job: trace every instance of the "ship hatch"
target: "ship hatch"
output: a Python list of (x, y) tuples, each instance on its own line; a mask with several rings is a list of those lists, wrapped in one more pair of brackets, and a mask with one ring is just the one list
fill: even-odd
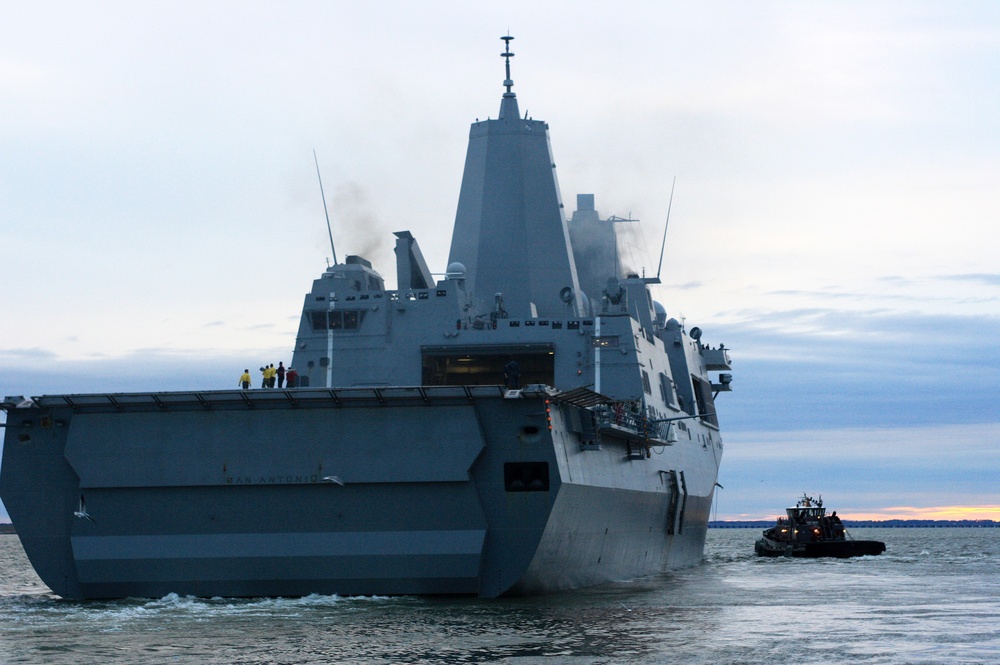
[(518, 365), (520, 386), (532, 384), (554, 385), (554, 351), (551, 344), (536, 345), (498, 345), (486, 347), (422, 347), (422, 384), (427, 386), (438, 385), (505, 385), (505, 368), (513, 359)]

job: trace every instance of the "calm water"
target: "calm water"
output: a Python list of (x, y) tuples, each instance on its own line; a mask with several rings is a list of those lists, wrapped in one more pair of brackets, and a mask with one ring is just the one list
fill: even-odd
[(106, 602), (65, 602), (51, 595), (29, 567), (16, 536), (0, 535), (0, 663), (505, 663), (843, 663), (1000, 663), (1000, 529), (856, 529), (855, 537), (884, 540), (889, 550), (883, 556), (846, 560), (761, 559), (752, 555), (756, 530), (710, 530), (705, 563), (697, 568), (642, 581), (542, 598), (487, 601), (464, 599), (307, 597), (299, 599), (208, 600), (169, 596), (161, 599)]

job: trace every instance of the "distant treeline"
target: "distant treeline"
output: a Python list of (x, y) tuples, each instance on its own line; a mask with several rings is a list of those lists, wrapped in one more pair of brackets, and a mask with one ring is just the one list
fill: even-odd
[[(1000, 528), (1000, 522), (992, 520), (909, 520), (895, 519), (893, 520), (843, 520), (844, 525), (848, 528), (984, 528)], [(758, 520), (756, 521), (712, 521), (708, 523), (709, 528), (767, 528), (775, 524), (775, 520)]]
[(8, 523), (0, 523), (0, 534), (11, 534), (16, 533), (15, 529), (13, 525)]

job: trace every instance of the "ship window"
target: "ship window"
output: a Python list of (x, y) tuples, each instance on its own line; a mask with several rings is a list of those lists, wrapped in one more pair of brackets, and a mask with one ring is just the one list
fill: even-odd
[(321, 331), (328, 330), (339, 332), (345, 330), (358, 330), (361, 326), (365, 312), (357, 310), (335, 310), (333, 311), (316, 311), (310, 312), (310, 319), (313, 330)]
[(549, 491), (549, 467), (547, 462), (510, 462), (504, 464), (504, 485), (507, 492)]
[(650, 381), (648, 373), (644, 370), (641, 371), (642, 377), (643, 388), (645, 393), (650, 395), (652, 394)]
[(560, 321), (556, 321), (552, 322), (551, 327), (553, 329), (562, 329), (564, 324)]
[(509, 323), (509, 327), (520, 327), (520, 322), (518, 321), (510, 321)]
[(572, 330), (578, 330), (580, 327), (580, 322), (578, 321), (571, 321), (567, 322), (567, 329)]
[(444, 297), (448, 294), (446, 290), (437, 290), (436, 292), (436, 296), (439, 297)]
[(429, 297), (429, 293), (425, 291), (423, 292), (419, 292), (418, 295), (418, 299), (421, 300), (427, 300)]

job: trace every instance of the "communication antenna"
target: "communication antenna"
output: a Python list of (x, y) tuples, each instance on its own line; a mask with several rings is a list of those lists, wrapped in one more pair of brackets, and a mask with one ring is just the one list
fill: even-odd
[(665, 243), (669, 221), (673, 195), (676, 182), (676, 177), (674, 175), (668, 207), (668, 211), (665, 224), (663, 239), (661, 245), (661, 252), (657, 274), (657, 280), (659, 280), (662, 267), (663, 256), (664, 256)]
[[(315, 149), (313, 149), (314, 157), (321, 194), (331, 247), (334, 266), (338, 263), (332, 235), (332, 231), (321, 177), (318, 162), (318, 160)], [(669, 218), (669, 211), (668, 213), (668, 220)]]
[(506, 92), (504, 96), (514, 96), (511, 90), (513, 83), (510, 74), (510, 58), (515, 56), (515, 54), (509, 51), (510, 42), (515, 38), (510, 36), (508, 30), (508, 35), (500, 38), (505, 42), (505, 51), (500, 54), (505, 59), (506, 67), (506, 78), (503, 84), (506, 88)]

